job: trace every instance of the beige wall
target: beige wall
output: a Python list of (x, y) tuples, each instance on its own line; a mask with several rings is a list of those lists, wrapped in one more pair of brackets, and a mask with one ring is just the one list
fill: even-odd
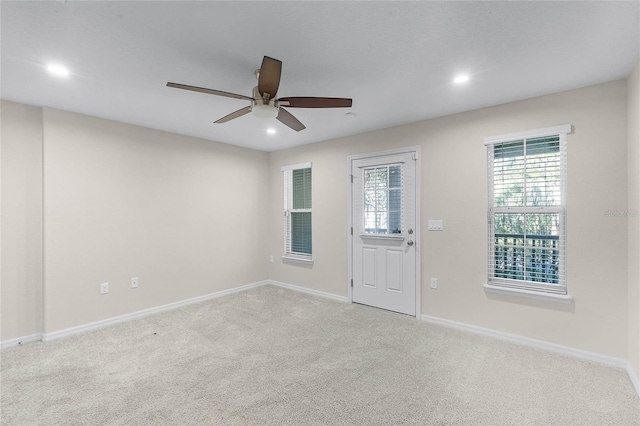
[(628, 79), (628, 209), (629, 213), (628, 220), (629, 235), (628, 246), (629, 311), (629, 353), (628, 358), (633, 369), (640, 380), (640, 218), (638, 214), (640, 210), (640, 61)]
[[(45, 286), (44, 329), (47, 333), (263, 280), (267, 276), (268, 258), (262, 244), (266, 237), (266, 221), (259, 213), (268, 202), (268, 187), (263, 178), (268, 170), (266, 153), (46, 108), (43, 112), (44, 132), (44, 212)], [(100, 282), (110, 282), (109, 295), (99, 295)], [(130, 277), (139, 277), (139, 289), (130, 289)]]
[[(422, 247), (422, 314), (438, 317), (631, 360), (637, 372), (640, 355), (639, 302), (629, 296), (638, 295), (637, 218), (606, 217), (605, 210), (633, 209), (638, 200), (638, 135), (637, 131), (638, 68), (628, 81), (618, 81), (271, 153), (260, 152), (46, 108), (42, 109), (2, 101), (2, 341), (42, 331), (47, 333), (255, 282), (267, 278), (343, 296), (347, 296), (347, 156), (412, 145), (421, 145)], [(482, 139), (486, 136), (569, 123), (576, 129), (568, 138), (568, 286), (575, 303), (568, 305), (483, 293), (486, 270), (486, 154)], [(313, 162), (314, 266), (282, 263), (282, 165)], [(426, 232), (426, 219), (444, 219), (444, 232)], [(110, 282), (109, 295), (99, 295), (99, 282)], [(439, 278), (439, 290), (428, 289), (429, 277)], [(42, 239), (44, 243), (44, 309), (42, 299)], [(140, 278), (140, 289), (130, 290), (129, 278)]]
[(43, 290), (42, 285), (43, 262), (42, 241), (42, 121), (40, 109), (10, 102), (1, 101), (1, 192), (2, 196), (1, 213), (2, 218), (1, 241), (1, 322), (0, 341), (28, 336), (42, 331)]
[[(429, 315), (626, 359), (627, 355), (627, 220), (605, 217), (606, 210), (627, 208), (627, 124), (626, 82), (622, 80), (580, 89), (305, 146), (269, 154), (269, 183), (273, 201), (270, 205), (270, 252), (277, 260), (270, 268), (270, 279), (347, 296), (347, 159), (349, 155), (415, 145), (421, 146), (422, 198), (422, 314)], [(568, 288), (575, 301), (570, 305), (506, 296), (486, 295), (482, 287), (486, 274), (486, 154), (482, 139), (487, 136), (552, 126), (572, 123), (576, 132), (568, 137)], [(315, 264), (311, 267), (283, 263), (280, 259), (282, 252), (282, 186), (281, 166), (307, 161), (313, 162), (314, 250)], [(445, 231), (426, 232), (426, 219), (443, 219)], [(431, 290), (427, 283), (430, 277), (439, 278), (439, 290)]]

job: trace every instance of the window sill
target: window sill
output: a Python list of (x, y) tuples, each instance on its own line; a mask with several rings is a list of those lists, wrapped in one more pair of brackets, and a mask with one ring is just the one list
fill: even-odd
[(291, 255), (283, 255), (282, 258), (285, 261), (291, 261), (296, 262), (313, 265), (315, 261), (311, 258), (299, 257)]
[(489, 284), (484, 284), (484, 289), (486, 293), (504, 294), (508, 295), (525, 297), (535, 299), (568, 304), (572, 303), (573, 297), (569, 295), (564, 295), (547, 293), (537, 292), (528, 290), (508, 288)]

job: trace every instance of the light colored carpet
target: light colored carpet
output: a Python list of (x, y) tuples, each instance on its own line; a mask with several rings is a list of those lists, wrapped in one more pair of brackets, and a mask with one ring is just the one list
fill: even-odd
[(3, 350), (1, 364), (1, 424), (6, 425), (154, 425), (264, 424), (327, 425), (352, 424), (491, 425), (640, 425), (640, 402), (625, 371), (421, 322), (413, 318), (363, 306), (336, 302), (271, 286), (266, 286), (68, 338)]

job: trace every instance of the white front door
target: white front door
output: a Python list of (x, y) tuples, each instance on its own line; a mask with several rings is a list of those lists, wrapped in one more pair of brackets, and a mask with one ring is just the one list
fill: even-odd
[(416, 191), (416, 152), (409, 152), (351, 160), (352, 188), (351, 192), (352, 232), (352, 301), (410, 315), (416, 315), (416, 286), (418, 278), (416, 271), (417, 260), (416, 219), (417, 202)]

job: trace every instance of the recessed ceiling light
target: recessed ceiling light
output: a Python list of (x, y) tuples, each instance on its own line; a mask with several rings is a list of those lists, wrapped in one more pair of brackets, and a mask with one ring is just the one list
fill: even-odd
[(66, 67), (56, 64), (50, 64), (47, 66), (47, 70), (51, 73), (56, 75), (59, 76), (65, 77), (69, 75), (69, 71)]
[(276, 129), (274, 128), (269, 128), (265, 131), (269, 134), (273, 134), (272, 135), (276, 133)]
[(459, 75), (452, 81), (457, 84), (461, 84), (466, 82), (469, 80), (469, 76), (467, 75)]

